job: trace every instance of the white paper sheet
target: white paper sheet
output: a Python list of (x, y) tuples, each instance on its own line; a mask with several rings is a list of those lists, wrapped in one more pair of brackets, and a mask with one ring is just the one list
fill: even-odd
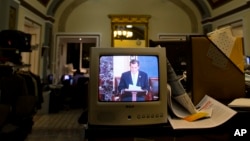
[(213, 110), (211, 117), (198, 120), (190, 122), (182, 119), (180, 118), (176, 118), (172, 117), (169, 115), (168, 119), (173, 129), (191, 129), (206, 128), (210, 128), (218, 126), (224, 123), (235, 115), (237, 112), (234, 110), (219, 102), (207, 95), (205, 95), (205, 96), (197, 106), (199, 106), (200, 110), (208, 108), (212, 108)]

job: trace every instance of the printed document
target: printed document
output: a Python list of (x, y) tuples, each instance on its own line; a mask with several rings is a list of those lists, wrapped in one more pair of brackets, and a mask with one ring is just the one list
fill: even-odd
[(133, 90), (137, 91), (142, 90), (140, 86), (131, 85), (130, 83), (128, 90), (134, 91)]
[(191, 121), (184, 120), (183, 117), (185, 117), (192, 114), (180, 106), (178, 106), (178, 108), (172, 105), (171, 109), (175, 115), (169, 115), (168, 119), (174, 130), (175, 129), (188, 129), (205, 128), (209, 128), (218, 126), (224, 123), (234, 116), (236, 113), (236, 111), (219, 102), (211, 97), (207, 95), (205, 95), (203, 99), (196, 105), (197, 113), (199, 113), (199, 111), (205, 111), (201, 113), (208, 112), (209, 114), (209, 116), (201, 118), (197, 120)]

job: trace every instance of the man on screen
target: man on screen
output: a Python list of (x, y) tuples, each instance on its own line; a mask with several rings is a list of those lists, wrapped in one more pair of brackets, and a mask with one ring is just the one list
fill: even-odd
[(145, 96), (149, 90), (149, 86), (148, 77), (147, 73), (144, 72), (139, 70), (140, 65), (138, 60), (131, 60), (130, 63), (130, 71), (129, 71), (122, 73), (119, 85), (118, 84), (118, 89), (119, 93), (124, 94), (124, 96), (122, 96), (121, 101), (134, 101), (133, 98), (133, 94), (137, 95), (136, 96), (136, 101), (145, 101)]

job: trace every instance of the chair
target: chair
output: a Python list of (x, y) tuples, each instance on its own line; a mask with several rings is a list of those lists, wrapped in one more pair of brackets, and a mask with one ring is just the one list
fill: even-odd
[(112, 96), (113, 101), (120, 101), (121, 100), (121, 96), (120, 98), (118, 87), (120, 82), (121, 77), (115, 77), (114, 80), (114, 93), (113, 98)]
[(155, 100), (159, 98), (158, 93), (159, 95), (159, 78), (157, 77), (151, 77), (149, 78), (150, 92), (152, 96), (153, 100)]
[(121, 77), (116, 77), (114, 78), (115, 82), (115, 88), (114, 91), (115, 89), (115, 94), (119, 94), (118, 88), (120, 81)]
[(11, 111), (10, 112), (11, 106), (10, 105), (0, 104), (0, 114), (1, 112), (0, 121), (0, 130), (1, 128), (7, 121), (7, 119)]
[(74, 99), (73, 102), (75, 103), (71, 103), (78, 107), (80, 107), (87, 108), (88, 96), (88, 86), (89, 78), (85, 77), (79, 77), (75, 87), (75, 94), (73, 98)]

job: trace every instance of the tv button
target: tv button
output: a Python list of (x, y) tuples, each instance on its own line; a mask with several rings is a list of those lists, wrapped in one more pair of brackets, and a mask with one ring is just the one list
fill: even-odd
[(160, 115), (161, 119), (163, 116), (162, 112)]
[(156, 118), (159, 118), (159, 114), (156, 114)]
[(128, 120), (131, 120), (132, 116), (131, 118), (131, 115), (128, 115)]
[(137, 115), (137, 119), (141, 119), (141, 116), (139, 115)]

